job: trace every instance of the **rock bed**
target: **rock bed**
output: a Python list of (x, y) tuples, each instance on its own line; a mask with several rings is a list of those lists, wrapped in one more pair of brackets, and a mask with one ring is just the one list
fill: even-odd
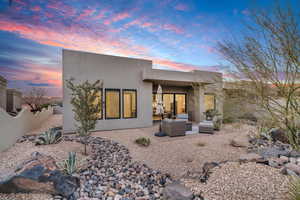
[[(164, 174), (158, 171), (151, 169), (147, 165), (136, 162), (133, 162), (128, 149), (124, 146), (116, 142), (98, 137), (89, 137), (88, 142), (90, 149), (91, 149), (90, 156), (87, 161), (87, 168), (81, 171), (79, 175), (81, 182), (81, 186), (77, 191), (74, 196), (79, 199), (95, 199), (118, 200), (147, 200), (162, 199), (164, 189), (167, 184), (172, 182), (171, 178), (168, 174)], [(65, 136), (64, 140), (71, 141), (81, 142), (79, 137)], [(194, 199), (198, 199), (196, 196)]]

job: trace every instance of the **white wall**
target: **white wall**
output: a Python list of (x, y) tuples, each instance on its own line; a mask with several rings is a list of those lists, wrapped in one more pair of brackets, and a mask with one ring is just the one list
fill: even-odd
[[(95, 130), (106, 130), (145, 127), (152, 125), (152, 83), (143, 81), (142, 76), (143, 70), (147, 68), (152, 69), (152, 61), (137, 59), (114, 56), (104, 55), (68, 50), (63, 50), (63, 78), (64, 84), (63, 107), (64, 111), (63, 118), (63, 128), (64, 132), (71, 132), (75, 131), (75, 123), (74, 116), (70, 102), (70, 91), (66, 86), (65, 81), (71, 77), (75, 78), (76, 83), (82, 82), (87, 80), (91, 82), (98, 80), (103, 81), (103, 88), (126, 89), (133, 89), (137, 90), (137, 118), (127, 119), (107, 119), (98, 120)], [(121, 113), (122, 111), (122, 102), (121, 104)], [(102, 109), (105, 110), (105, 105)]]
[(40, 127), (42, 123), (50, 117), (53, 113), (53, 108), (49, 107), (48, 109), (44, 109), (40, 112), (33, 114), (29, 109), (25, 108), (20, 112), (18, 114), (16, 117), (14, 117), (10, 115), (5, 111), (1, 108), (0, 109), (0, 151), (2, 151), (8, 148), (16, 142), (18, 138), (19, 138), (28, 132), (32, 131), (32, 130)]

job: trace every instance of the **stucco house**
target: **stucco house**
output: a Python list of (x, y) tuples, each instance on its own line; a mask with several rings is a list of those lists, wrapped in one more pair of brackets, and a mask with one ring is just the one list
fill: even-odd
[(99, 94), (99, 98), (103, 102), (101, 110), (99, 110), (99, 120), (96, 126), (95, 130), (107, 130), (146, 127), (152, 126), (154, 120), (160, 119), (155, 114), (155, 94), (159, 84), (162, 86), (164, 107), (166, 115), (173, 116), (180, 114), (188, 114), (189, 120), (199, 122), (204, 119), (204, 112), (208, 109), (217, 109), (221, 114), (223, 109), (222, 92), (222, 74), (216, 72), (200, 71), (196, 70), (188, 72), (161, 70), (152, 68), (152, 61), (148, 60), (105, 55), (69, 50), (64, 49), (62, 58), (63, 62), (63, 103), (64, 107), (63, 124), (64, 132), (73, 132), (75, 129), (75, 123), (70, 100), (70, 92), (65, 83), (66, 79), (75, 78), (75, 82), (103, 80), (103, 89)]

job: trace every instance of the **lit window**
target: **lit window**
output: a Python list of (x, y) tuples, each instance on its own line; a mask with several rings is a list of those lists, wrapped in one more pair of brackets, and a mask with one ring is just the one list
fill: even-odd
[(123, 90), (123, 118), (136, 118), (137, 116), (137, 94), (136, 90)]
[(120, 90), (118, 89), (106, 89), (105, 92), (105, 115), (106, 119), (119, 119), (120, 117)]
[(215, 95), (211, 94), (205, 94), (204, 97), (205, 111), (210, 110), (214, 110), (215, 108)]

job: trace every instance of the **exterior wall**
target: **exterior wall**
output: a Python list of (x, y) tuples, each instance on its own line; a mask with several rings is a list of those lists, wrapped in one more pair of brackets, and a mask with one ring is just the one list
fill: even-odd
[(1, 75), (0, 78), (0, 107), (5, 110), (6, 110), (6, 103), (7, 105), (6, 101), (7, 103), (6, 91), (7, 83), (6, 79), (4, 79)]
[(21, 110), (22, 106), (22, 93), (14, 89), (7, 89), (6, 93), (7, 97), (7, 106), (6, 110), (9, 112), (18, 112), (16, 111)]
[[(147, 127), (152, 125), (152, 82), (143, 82), (142, 77), (143, 70), (152, 68), (152, 61), (104, 55), (67, 50), (63, 50), (63, 86), (64, 90), (63, 103), (64, 108), (63, 125), (64, 132), (71, 132), (75, 131), (75, 125), (74, 116), (70, 102), (70, 91), (66, 87), (65, 81), (73, 77), (76, 82), (103, 80), (103, 88), (132, 89), (137, 89), (137, 118), (129, 119), (122, 119), (122, 112), (121, 115), (121, 119), (117, 119), (99, 120), (96, 126), (95, 130), (106, 130), (130, 128)], [(121, 104), (121, 113), (122, 111), (122, 102)], [(103, 106), (103, 110), (105, 110), (105, 106)]]
[(1, 140), (0, 141), (0, 152), (8, 148), (16, 142), (18, 138), (19, 138), (28, 132), (40, 127), (40, 125), (52, 115), (53, 111), (53, 110), (50, 106), (48, 109), (44, 109), (40, 112), (38, 112), (34, 114), (29, 110), (25, 107), (21, 112), (20, 111), (16, 117), (9, 115), (6, 111), (1, 108), (0, 109), (0, 128), (1, 126), (0, 136)]

